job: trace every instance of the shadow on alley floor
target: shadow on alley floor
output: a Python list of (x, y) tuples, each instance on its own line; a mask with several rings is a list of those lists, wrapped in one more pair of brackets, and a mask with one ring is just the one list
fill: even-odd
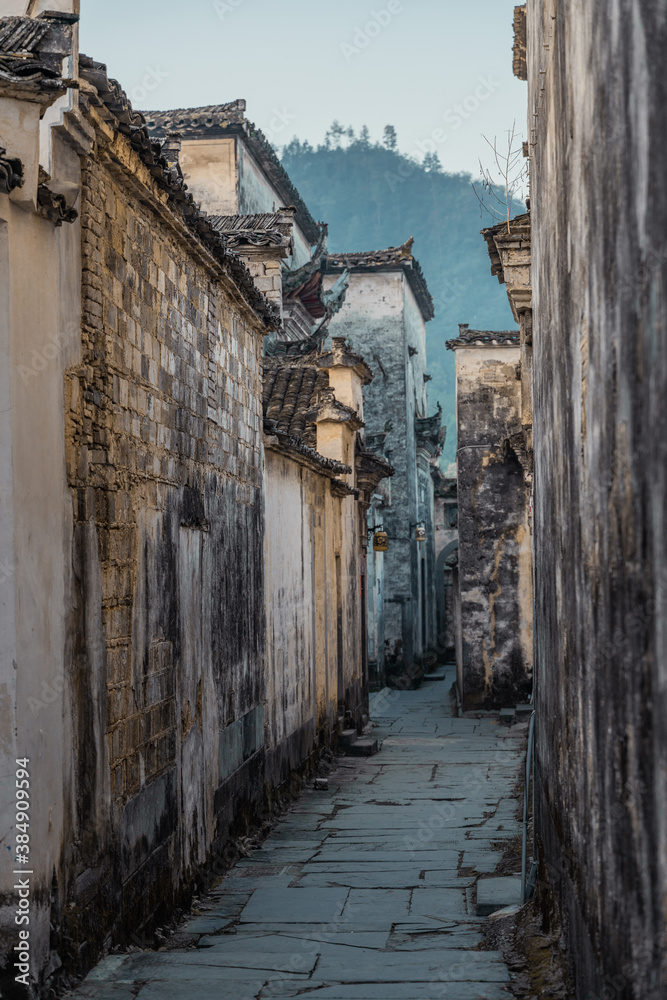
[(455, 675), (449, 668), (414, 692), (383, 691), (372, 699), (371, 712), (381, 749), (373, 758), (341, 757), (325, 791), (307, 790), (253, 856), (238, 862), (183, 927), (197, 943), (190, 948), (111, 955), (101, 962), (72, 996), (97, 1000), (281, 1000), (298, 997), (323, 1000), (510, 1000), (510, 973), (500, 951), (484, 950), (484, 910), (485, 879), (493, 875), (508, 843), (520, 833), (514, 789), (524, 762), (526, 725), (501, 726), (497, 717), (452, 718), (448, 695)]

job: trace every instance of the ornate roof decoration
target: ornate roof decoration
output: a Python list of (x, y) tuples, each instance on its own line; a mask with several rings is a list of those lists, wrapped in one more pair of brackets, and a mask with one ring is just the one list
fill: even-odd
[(521, 80), (527, 81), (527, 35), (526, 4), (515, 6), (513, 24), (514, 31), (513, 54), (513, 74)]
[(318, 398), (314, 401), (313, 408), (306, 414), (306, 418), (313, 421), (326, 420), (336, 423), (349, 423), (353, 430), (359, 430), (365, 425), (355, 410), (337, 399), (332, 388), (327, 387), (321, 390)]
[(352, 272), (369, 271), (382, 271), (403, 270), (418, 303), (425, 321), (432, 319), (434, 314), (433, 302), (421, 267), (412, 254), (413, 237), (400, 246), (376, 251), (350, 252), (337, 254), (328, 253), (326, 263), (326, 272), (332, 272), (346, 268)]
[(324, 314), (324, 308), (321, 301), (320, 295), (323, 276), (323, 264), (326, 257), (328, 233), (328, 227), (326, 223), (321, 223), (317, 243), (309, 260), (300, 267), (284, 273), (283, 278), (283, 294), (285, 299), (293, 299), (298, 298), (314, 319), (321, 318)]
[(23, 165), (20, 159), (5, 156), (6, 150), (4, 147), (0, 147), (0, 193), (8, 194), (15, 188), (22, 186), (23, 182)]
[(309, 336), (302, 340), (289, 343), (278, 342), (270, 347), (273, 353), (307, 354), (322, 347), (331, 318), (339, 311), (343, 304), (349, 283), (349, 272), (346, 268), (328, 290), (322, 290), (327, 248), (327, 226), (323, 222), (318, 244), (309, 260), (299, 268), (283, 273), (283, 298), (285, 304), (298, 302), (313, 320), (321, 320), (311, 331)]
[(459, 334), (458, 338), (447, 341), (446, 345), (447, 349), (452, 350), (463, 347), (497, 347), (501, 346), (508, 347), (520, 347), (520, 330), (492, 331), (482, 331), (469, 328), (468, 324), (459, 324)]
[(314, 245), (319, 238), (319, 228), (281, 163), (274, 149), (261, 131), (245, 117), (246, 100), (237, 100), (225, 104), (161, 111), (145, 111), (146, 124), (149, 134), (156, 137), (175, 131), (190, 139), (203, 138), (217, 138), (229, 135), (242, 135), (251, 151), (278, 193), (284, 205), (294, 205), (297, 215), (297, 222), (309, 242)]
[(352, 350), (345, 337), (332, 337), (332, 349), (318, 358), (318, 367), (325, 369), (336, 367), (342, 367), (353, 368), (360, 380), (362, 385), (368, 385), (373, 379), (373, 373), (363, 357)]
[(432, 466), (431, 474), (434, 485), (434, 491), (436, 496), (452, 501), (456, 501), (457, 497), (457, 479), (446, 476), (442, 471), (438, 465)]
[(71, 52), (72, 29), (71, 24), (79, 17), (49, 12), (36, 18), (19, 16), (0, 18), (0, 86), (4, 89), (14, 86), (22, 90), (43, 90), (61, 92), (69, 86), (76, 86), (75, 82), (61, 78), (62, 58)]
[(76, 209), (68, 207), (67, 202), (64, 196), (53, 192), (44, 184), (39, 184), (37, 191), (37, 203), (40, 214), (53, 223), (55, 227), (60, 227), (63, 222), (72, 223), (78, 216)]
[(228, 246), (270, 246), (284, 248), (291, 252), (292, 244), (292, 216), (289, 209), (277, 212), (251, 215), (219, 216), (208, 216), (215, 229), (224, 235)]
[(395, 469), (386, 459), (370, 450), (363, 449), (357, 452), (355, 459), (356, 481), (359, 488), (369, 494), (373, 493), (380, 481), (395, 474)]
[(442, 426), (442, 409), (440, 403), (438, 403), (436, 413), (429, 417), (419, 417), (415, 418), (415, 434), (418, 446), (427, 449), (432, 457), (439, 456), (445, 443), (446, 435), (446, 427)]
[(498, 241), (503, 242), (508, 239), (512, 240), (530, 238), (530, 213), (524, 213), (507, 222), (502, 222), (491, 227), (483, 229), (481, 233), (487, 244), (487, 248), (491, 262), (491, 274), (497, 276), (500, 283), (504, 283), (503, 267), (497, 244)]
[(133, 109), (131, 103), (117, 81), (108, 78), (105, 64), (96, 62), (82, 54), (79, 58), (79, 75), (96, 90), (92, 93), (88, 90), (81, 95), (83, 105), (87, 100), (96, 105), (98, 111), (118, 132), (126, 137), (159, 186), (168, 194), (171, 208), (181, 214), (194, 237), (200, 241), (217, 261), (222, 271), (234, 281), (246, 302), (270, 329), (279, 329), (281, 320), (278, 309), (257, 288), (250, 273), (236, 252), (228, 248), (224, 235), (217, 231), (211, 220), (189, 194), (178, 165), (174, 160), (172, 148), (168, 145), (169, 160), (164, 154), (160, 143), (150, 138), (143, 115)]

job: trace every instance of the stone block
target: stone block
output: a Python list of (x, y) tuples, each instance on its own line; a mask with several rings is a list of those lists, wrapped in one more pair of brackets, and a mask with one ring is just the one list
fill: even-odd
[(521, 902), (521, 878), (517, 876), (508, 876), (495, 878), (479, 879), (477, 883), (477, 901), (476, 908), (478, 916), (487, 916), (495, 911)]
[(371, 756), (378, 752), (378, 743), (377, 739), (365, 738), (360, 738), (346, 748), (346, 753), (351, 756)]

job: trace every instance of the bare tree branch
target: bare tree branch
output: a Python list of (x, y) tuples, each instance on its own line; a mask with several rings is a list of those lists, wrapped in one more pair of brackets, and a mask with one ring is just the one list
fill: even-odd
[[(495, 174), (480, 161), (481, 187), (486, 194), (480, 194), (473, 182), (473, 190), (483, 209), (495, 219), (506, 222), (509, 233), (514, 198), (520, 190), (527, 176), (527, 165), (521, 163), (523, 156), (523, 144), (516, 134), (516, 121), (514, 121), (512, 127), (507, 133), (507, 152), (502, 151), (495, 135), (492, 143), (484, 134), (482, 137), (492, 151), (495, 164)], [(503, 208), (502, 214), (494, 205), (494, 201)], [(521, 144), (516, 146), (517, 141)]]

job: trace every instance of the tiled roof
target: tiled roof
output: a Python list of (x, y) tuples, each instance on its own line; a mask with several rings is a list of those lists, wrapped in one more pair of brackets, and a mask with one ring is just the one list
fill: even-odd
[(145, 115), (149, 128), (163, 133), (170, 132), (179, 132), (190, 135), (201, 132), (209, 132), (216, 129), (221, 130), (233, 123), (240, 124), (245, 121), (246, 102), (242, 98), (228, 103), (194, 108), (184, 108), (161, 111), (146, 111)]
[(314, 355), (304, 359), (264, 357), (264, 427), (266, 432), (277, 437), (283, 449), (303, 455), (325, 471), (338, 475), (351, 473), (351, 468), (322, 455), (316, 450), (316, 430), (313, 411), (326, 394), (332, 395), (327, 371), (318, 368)]
[(467, 324), (459, 324), (459, 337), (446, 342), (447, 349), (452, 350), (458, 347), (475, 346), (485, 346), (489, 347), (500, 346), (516, 347), (520, 345), (520, 330), (490, 331), (485, 331), (470, 329)]
[(516, 237), (530, 236), (530, 213), (524, 213), (512, 219), (508, 222), (502, 222), (491, 227), (483, 229), (481, 233), (487, 244), (487, 248), (491, 262), (491, 274), (498, 276), (499, 282), (503, 284), (503, 269), (499, 251), (495, 240)]
[(75, 86), (74, 81), (62, 78), (63, 58), (71, 53), (72, 23), (79, 19), (74, 15), (55, 12), (45, 12), (36, 18), (16, 16), (0, 18), (0, 90), (3, 96), (33, 94), (44, 108), (69, 86)]
[(232, 278), (245, 300), (262, 319), (270, 330), (280, 327), (279, 310), (257, 288), (251, 275), (236, 252), (227, 248), (226, 240), (188, 192), (178, 166), (170, 163), (165, 156), (160, 143), (149, 137), (143, 115), (135, 110), (118, 82), (108, 77), (105, 65), (80, 54), (79, 59), (79, 72), (81, 77), (94, 88), (97, 96), (89, 90), (81, 95), (82, 104), (89, 101), (97, 105), (97, 109), (121, 134), (125, 135), (159, 186), (168, 194), (171, 207), (182, 215), (193, 236), (204, 244), (209, 253), (216, 259), (222, 270)]
[(328, 253), (326, 261), (326, 271), (331, 272), (346, 268), (353, 272), (372, 271), (403, 270), (414, 293), (425, 321), (432, 319), (434, 314), (433, 302), (421, 267), (412, 254), (413, 238), (409, 238), (403, 245), (382, 250), (338, 253)]
[(250, 149), (278, 193), (283, 205), (295, 206), (297, 214), (297, 222), (308, 241), (314, 245), (318, 240), (319, 228), (285, 170), (272, 146), (260, 130), (245, 117), (246, 102), (241, 99), (226, 104), (162, 111), (148, 111), (144, 113), (149, 133), (155, 136), (164, 136), (170, 132), (178, 132), (186, 138), (217, 138), (225, 135), (242, 134)]
[(317, 367), (312, 360), (297, 361), (276, 357), (264, 357), (264, 417), (271, 422), (275, 430), (281, 433), (300, 438), (311, 447), (316, 447), (315, 425), (306, 421), (305, 415), (312, 410), (321, 392), (329, 387), (329, 377), (326, 371)]
[(21, 83), (38, 81), (44, 86), (49, 86), (49, 80), (60, 83), (62, 60), (62, 52), (56, 49), (50, 38), (55, 21), (68, 22), (68, 18), (54, 18), (49, 16), (37, 18), (15, 16), (0, 18), (0, 80)]
[(248, 245), (257, 246), (269, 246), (290, 247), (292, 242), (291, 236), (292, 226), (291, 216), (287, 212), (281, 212), (249, 215), (221, 216), (208, 216), (209, 220), (217, 231), (224, 234), (228, 246)]
[(515, 76), (522, 80), (527, 81), (527, 35), (526, 4), (515, 6), (513, 24), (514, 32), (513, 55), (513, 72)]

